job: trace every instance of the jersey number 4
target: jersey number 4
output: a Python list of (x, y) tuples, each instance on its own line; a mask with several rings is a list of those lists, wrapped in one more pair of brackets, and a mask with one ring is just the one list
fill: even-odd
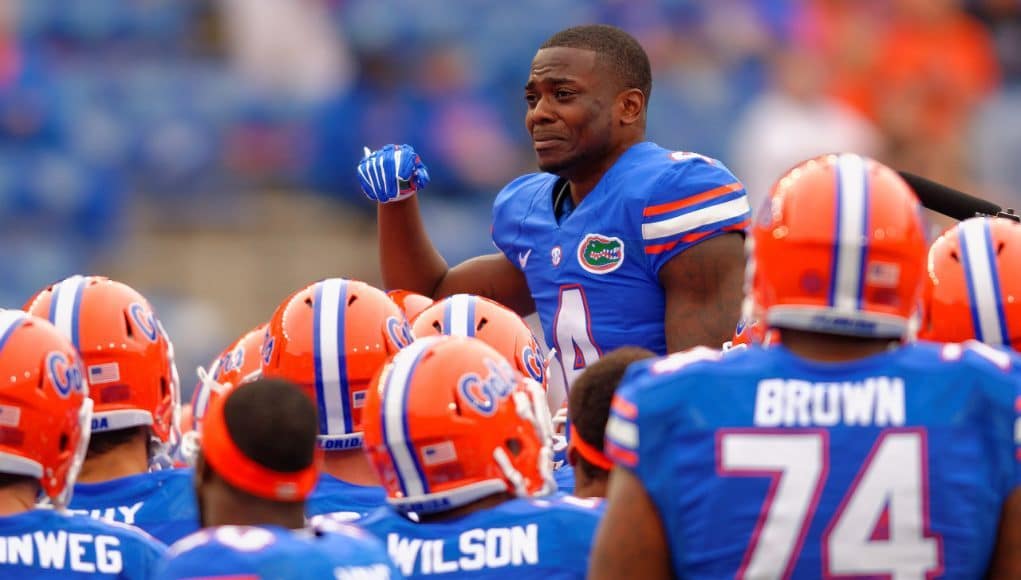
[[(941, 539), (928, 531), (928, 486), (925, 431), (916, 429), (889, 429), (882, 432), (823, 533), (821, 549), (823, 576), (881, 576), (896, 580), (923, 579), (941, 571)], [(737, 578), (786, 578), (792, 574), (815, 513), (829, 470), (828, 434), (824, 431), (771, 433), (754, 430), (729, 430), (718, 433), (717, 468), (720, 475), (738, 477), (770, 477), (772, 481)]]
[(588, 365), (599, 359), (602, 354), (592, 335), (591, 317), (585, 292), (579, 284), (563, 285), (559, 292), (559, 299), (554, 321), (554, 345), (560, 357), (568, 387), (574, 380)]

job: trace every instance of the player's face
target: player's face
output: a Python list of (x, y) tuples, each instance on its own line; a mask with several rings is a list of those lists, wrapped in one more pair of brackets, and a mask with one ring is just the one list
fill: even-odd
[(613, 126), (612, 105), (615, 95), (611, 79), (594, 51), (562, 47), (556, 47), (539, 50), (533, 61), (529, 78), (525, 88), (525, 98), (527, 105), (526, 126), (531, 136), (540, 170), (570, 178), (577, 170), (591, 163), (599, 163), (612, 149)]

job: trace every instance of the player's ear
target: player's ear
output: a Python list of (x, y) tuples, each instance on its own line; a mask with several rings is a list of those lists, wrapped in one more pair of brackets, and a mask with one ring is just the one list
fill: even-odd
[(200, 488), (209, 481), (211, 473), (208, 465), (204, 460), (204, 456), (200, 450), (196, 455), (194, 470), (194, 486), (196, 490), (202, 489)]
[(578, 455), (577, 450), (573, 447), (569, 447), (567, 451), (567, 460), (569, 465), (574, 466), (577, 464), (578, 459)]
[(640, 89), (632, 88), (618, 93), (616, 101), (616, 106), (620, 123), (625, 126), (632, 125), (640, 122), (643, 118), (646, 99), (645, 95)]

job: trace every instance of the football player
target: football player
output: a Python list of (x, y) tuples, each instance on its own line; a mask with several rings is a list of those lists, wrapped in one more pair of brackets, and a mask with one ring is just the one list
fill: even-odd
[(510, 309), (498, 303), (480, 296), (457, 294), (436, 302), (418, 314), (412, 326), (412, 333), (417, 338), (440, 335), (475, 337), (492, 346), (514, 365), (519, 372), (546, 387), (545, 363), (542, 350), (526, 323)]
[[(150, 578), (165, 548), (147, 534), (128, 526), (116, 525), (64, 511), (88, 447), (93, 403), (89, 398), (81, 358), (68, 339), (45, 320), (12, 309), (0, 312), (0, 399), (0, 571), (3, 578)], [(50, 506), (32, 509), (41, 495)]]
[(744, 187), (722, 163), (701, 155), (667, 150), (645, 139), (647, 105), (652, 83), (648, 56), (635, 38), (612, 26), (590, 25), (566, 29), (551, 36), (535, 54), (524, 90), (525, 121), (541, 172), (524, 176), (507, 184), (494, 203), (492, 234), (500, 253), (476, 257), (451, 269), (429, 241), (414, 194), (428, 184), (428, 171), (410, 146), (388, 146), (366, 155), (357, 168), (364, 193), (377, 202), (382, 273), (386, 286), (404, 288), (436, 298), (458, 293), (482, 295), (509, 306), (522, 316), (538, 311), (547, 341), (556, 350), (569, 385), (584, 367), (618, 346), (637, 345), (661, 354), (702, 344), (719, 345), (730, 338), (739, 316), (744, 261), (742, 233), (750, 214)]
[(650, 350), (634, 347), (623, 347), (610, 353), (591, 365), (580, 375), (571, 389), (568, 407), (569, 443), (567, 453), (569, 463), (573, 467), (574, 495), (581, 497), (605, 497), (607, 480), (613, 463), (604, 453), (604, 431), (610, 412), (611, 401), (624, 373), (630, 364), (656, 356)]
[(930, 246), (923, 295), (923, 313), (918, 336), (923, 339), (944, 342), (961, 342), (974, 339), (993, 346), (1021, 350), (1021, 288), (1013, 271), (1021, 262), (1021, 223), (1006, 218), (976, 217), (964, 221), (942, 235)]
[(386, 489), (389, 506), (382, 507), (357, 523), (387, 543), (390, 555), (404, 576), (417, 577), (440, 573), (463, 578), (583, 577), (594, 530), (602, 511), (597, 501), (550, 493), (555, 487), (551, 474), (548, 422), (539, 418), (549, 414), (540, 385), (518, 373), (496, 350), (475, 338), (442, 336), (419, 339), (396, 355), (381, 372), (369, 394), (364, 416), (366, 449)]
[(282, 579), (361, 578), (384, 579), (398, 577), (380, 542), (356, 528), (335, 524), (328, 529), (305, 526), (305, 501), (318, 481), (316, 410), (309, 398), (293, 385), (282, 381), (259, 380), (239, 386), (211, 399), (202, 427), (201, 446), (195, 469), (195, 486), (203, 529), (177, 542), (170, 550), (169, 557), (157, 578), (166, 579), (201, 578), (267, 578)]
[(1019, 367), (1012, 355), (976, 342), (962, 344), (904, 343), (922, 291), (926, 246), (919, 203), (909, 186), (890, 168), (854, 154), (840, 154), (809, 160), (780, 177), (752, 228), (752, 277), (763, 325), (779, 333), (779, 344), (726, 353), (703, 348), (631, 366), (615, 398), (606, 431), (606, 450), (616, 464), (609, 483), (607, 515), (598, 536), (590, 570), (593, 578), (733, 577), (752, 578), (883, 577), (897, 579), (936, 577), (975, 578), (1009, 567), (1016, 578), (1021, 549), (1003, 550), (991, 566), (996, 539), (1016, 538), (1019, 519), (1001, 521), (1001, 509), (1021, 496), (1021, 472), (1015, 430), (1019, 415)]
[[(436, 302), (417, 316), (412, 326), (412, 332), (416, 338), (430, 336), (445, 335), (475, 337), (490, 345), (514, 365), (522, 375), (533, 379), (543, 386), (550, 407), (557, 407), (565, 397), (561, 389), (557, 393), (550, 392), (547, 371), (547, 361), (536, 339), (525, 321), (507, 307), (480, 296), (456, 294)], [(554, 433), (554, 476), (559, 490), (569, 493), (574, 490), (574, 474), (566, 460), (566, 438)]]
[(261, 377), (262, 349), (268, 323), (262, 323), (245, 333), (227, 347), (212, 363), (208, 369), (198, 369), (199, 380), (192, 397), (192, 430), (199, 430), (210, 400), (230, 389), (255, 380)]
[(363, 410), (370, 381), (388, 357), (411, 342), (411, 333), (403, 313), (382, 291), (362, 282), (335, 278), (315, 283), (295, 293), (278, 307), (269, 323), (263, 345), (262, 376), (287, 380), (299, 386), (317, 404), (319, 445), (326, 453), (323, 471), (318, 485), (307, 503), (310, 516), (329, 514), (335, 519), (354, 519), (383, 504), (385, 496), (376, 474), (362, 450), (362, 432)]
[(197, 371), (199, 381), (194, 390), (190, 404), (182, 407), (181, 425), (183, 434), (179, 454), (186, 465), (193, 465), (198, 448), (198, 441), (202, 419), (212, 398), (220, 396), (230, 389), (244, 383), (253, 381), (261, 376), (261, 365), (262, 349), (267, 323), (263, 323), (245, 333), (220, 353), (207, 369), (200, 367)]
[(48, 319), (69, 338), (82, 355), (90, 395), (95, 405), (89, 447), (70, 509), (96, 517), (136, 525), (167, 544), (198, 529), (190, 473), (171, 468), (172, 438), (178, 427), (180, 389), (173, 357), (173, 347), (148, 300), (125, 284), (98, 276), (73, 276), (40, 291), (28, 304), (26, 311)]

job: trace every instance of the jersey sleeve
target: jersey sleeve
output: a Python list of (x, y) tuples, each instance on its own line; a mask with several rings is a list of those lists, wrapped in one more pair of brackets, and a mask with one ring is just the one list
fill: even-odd
[(658, 275), (659, 271), (671, 258), (696, 244), (726, 232), (744, 230), (749, 223), (751, 212), (744, 186), (721, 162), (695, 154), (676, 154), (675, 161), (656, 182), (647, 198), (642, 212), (641, 233), (645, 253), (653, 273)]
[(642, 474), (648, 466), (655, 466), (655, 458), (649, 457), (650, 449), (654, 451), (661, 436), (658, 416), (662, 414), (654, 400), (648, 396), (649, 382), (651, 378), (651, 361), (646, 361), (631, 365), (625, 374), (611, 404), (611, 409), (605, 432), (604, 450), (615, 464), (633, 471), (642, 479)]

